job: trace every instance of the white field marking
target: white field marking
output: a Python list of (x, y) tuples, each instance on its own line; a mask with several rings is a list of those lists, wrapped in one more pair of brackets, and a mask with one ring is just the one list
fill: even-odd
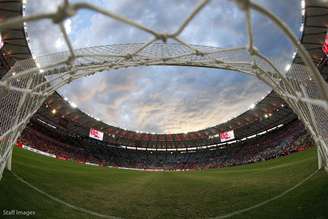
[[(292, 166), (309, 161), (314, 159), (311, 156), (310, 158), (306, 158), (301, 160), (295, 161), (290, 162), (285, 164), (280, 164), (272, 166), (256, 167), (255, 167), (251, 169), (233, 169), (235, 168), (239, 168), (243, 166), (247, 167), (249, 165), (259, 164), (276, 159), (276, 158), (269, 160), (264, 161), (260, 161), (253, 163), (248, 163), (235, 166), (228, 166), (221, 168), (214, 169), (216, 168), (209, 169), (205, 169), (210, 171), (213, 170), (219, 170), (222, 172), (217, 172), (217, 174), (236, 173), (245, 173), (245, 172), (249, 173), (265, 171), (269, 171), (269, 170), (282, 168)], [(282, 157), (281, 157), (279, 158), (284, 158)]]
[(121, 218), (113, 216), (106, 215), (89, 210), (84, 208), (73, 205), (53, 196), (42, 190), (34, 186), (28, 182), (24, 180), (24, 179), (13, 172), (11, 170), (11, 172), (18, 180), (32, 189), (43, 195), (52, 200), (67, 207), (71, 208), (77, 211), (88, 214), (94, 216), (102, 218), (115, 219), (121, 219)]
[(292, 187), (286, 190), (278, 195), (266, 200), (254, 205), (247, 208), (241, 209), (227, 214), (215, 217), (212, 217), (212, 219), (220, 219), (229, 218), (233, 216), (241, 214), (257, 208), (269, 203), (282, 197), (294, 190), (302, 185), (307, 181), (313, 177), (317, 172), (318, 174), (319, 169), (318, 169), (308, 176)]
[[(286, 190), (278, 195), (266, 200), (254, 205), (247, 208), (242, 209), (223, 215), (215, 217), (212, 217), (212, 219), (220, 219), (229, 218), (233, 216), (238, 215), (257, 208), (269, 203), (282, 197), (294, 190), (302, 185), (307, 181), (312, 178), (315, 174), (319, 172), (319, 168), (311, 174), (292, 187)], [(13, 172), (11, 172), (19, 181), (25, 184), (29, 187), (43, 195), (56, 202), (61, 204), (78, 211), (91, 215), (103, 218), (118, 219), (122, 219), (118, 217), (101, 214), (93, 211), (70, 204), (49, 194), (34, 186)]]

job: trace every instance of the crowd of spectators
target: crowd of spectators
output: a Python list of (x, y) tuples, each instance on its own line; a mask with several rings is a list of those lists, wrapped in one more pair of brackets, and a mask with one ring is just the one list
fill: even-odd
[(30, 124), (24, 131), (19, 141), (23, 144), (42, 151), (55, 155), (60, 159), (71, 159), (83, 163), (87, 162), (105, 166), (124, 167), (128, 168), (151, 169), (178, 170), (215, 168), (238, 165), (266, 160), (284, 156), (297, 151), (301, 151), (314, 145), (311, 138), (300, 121), (295, 121), (283, 127), (266, 134), (248, 140), (209, 149), (202, 149), (190, 151), (167, 151), (133, 150), (110, 145), (90, 138), (77, 135), (70, 135), (66, 133), (62, 133), (55, 130), (35, 124)]

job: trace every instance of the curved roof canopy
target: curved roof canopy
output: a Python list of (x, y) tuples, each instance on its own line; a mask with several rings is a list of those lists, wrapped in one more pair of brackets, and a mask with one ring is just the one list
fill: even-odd
[[(72, 107), (66, 100), (57, 93), (48, 98), (36, 115), (32, 118), (32, 122), (37, 122), (41, 120), (53, 125), (60, 127), (76, 134), (87, 135), (90, 128), (95, 128), (106, 133), (104, 140), (115, 144), (122, 144), (128, 146), (163, 148), (181, 148), (215, 144), (220, 142), (218, 137), (218, 133), (233, 129), (236, 135), (239, 139), (258, 133), (276, 126), (280, 124), (285, 124), (297, 118), (297, 117), (286, 104), (286, 103), (273, 92), (271, 92), (253, 108), (227, 122), (202, 130), (194, 132), (175, 134), (159, 134), (139, 133), (122, 129), (108, 125), (84, 113), (77, 108)], [(304, 27), (301, 42), (310, 53), (315, 63), (319, 63), (323, 55), (321, 48), (325, 38), (328, 27), (328, 9), (321, 0), (306, 0), (306, 13), (304, 19)], [(28, 46), (27, 39), (23, 26), (18, 26), (5, 31), (1, 33), (4, 44), (1, 49), (0, 62), (0, 78), (4, 75), (17, 60), (31, 58), (32, 56)], [(10, 1), (0, 0), (0, 19), (5, 19), (16, 16), (22, 15), (22, 1)], [(294, 61), (296, 63), (301, 63), (300, 58), (296, 55)]]

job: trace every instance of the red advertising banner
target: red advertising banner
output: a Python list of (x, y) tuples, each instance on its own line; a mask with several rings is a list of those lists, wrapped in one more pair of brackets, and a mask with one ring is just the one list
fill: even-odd
[(325, 41), (322, 47), (322, 51), (327, 55), (328, 55), (328, 32), (326, 35)]
[(234, 130), (229, 130), (231, 131), (228, 131), (220, 133), (220, 138), (221, 142), (223, 142), (231, 140), (235, 138), (234, 134)]
[(102, 141), (103, 139), (103, 137), (104, 133), (95, 129), (91, 128), (89, 133), (89, 137)]

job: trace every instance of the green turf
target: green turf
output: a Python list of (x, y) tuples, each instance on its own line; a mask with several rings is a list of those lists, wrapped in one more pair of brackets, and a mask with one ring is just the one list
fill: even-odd
[[(112, 215), (124, 218), (207, 218), (226, 214), (240, 209), (249, 207), (277, 195), (293, 186), (316, 170), (316, 153), (314, 149), (282, 158), (250, 165), (220, 169), (214, 169), (203, 171), (177, 172), (146, 172), (114, 169), (102, 167), (95, 167), (78, 164), (71, 161), (61, 161), (39, 155), (20, 149), (15, 149), (13, 165), (13, 171), (35, 186), (58, 198), (74, 205), (107, 215)], [(293, 218), (328, 218), (328, 176), (325, 172), (321, 171), (300, 187), (283, 197), (258, 208), (231, 218)], [(0, 185), (0, 219), (4, 210), (14, 209), (35, 211), (36, 215), (28, 218), (93, 218), (95, 217), (77, 211), (53, 201), (33, 190), (16, 179), (10, 172), (6, 171)], [(6, 218), (15, 218), (11, 215)]]

